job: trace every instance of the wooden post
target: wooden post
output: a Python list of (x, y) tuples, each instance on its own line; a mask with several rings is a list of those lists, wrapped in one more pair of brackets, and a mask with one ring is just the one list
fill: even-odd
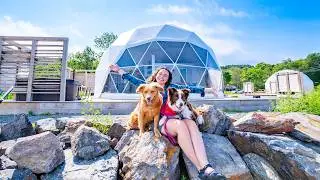
[(32, 40), (32, 45), (30, 61), (29, 70), (28, 81), (27, 90), (26, 101), (28, 102), (32, 101), (32, 88), (34, 72), (34, 68), (35, 54), (36, 50), (37, 40)]
[(68, 43), (69, 39), (65, 39), (63, 42), (63, 52), (61, 68), (61, 74), (60, 91), (60, 101), (65, 101), (66, 93), (66, 73), (67, 59), (68, 47)]

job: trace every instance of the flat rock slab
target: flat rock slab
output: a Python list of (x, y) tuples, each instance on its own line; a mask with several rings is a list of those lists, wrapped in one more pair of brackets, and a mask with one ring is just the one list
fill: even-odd
[(48, 174), (42, 175), (41, 178), (43, 180), (79, 180), (77, 179), (86, 180), (117, 180), (118, 162), (118, 158), (117, 154), (114, 150), (110, 150), (105, 154), (90, 160), (85, 160), (73, 157), (72, 150), (68, 149), (64, 150), (65, 158), (65, 163), (59, 166), (53, 171)]
[(279, 175), (275, 169), (264, 159), (260, 156), (256, 154), (252, 153), (250, 153), (243, 156), (243, 159), (247, 165), (248, 169), (249, 168), (252, 175), (255, 180), (281, 180), (280, 176)]
[[(228, 139), (222, 136), (211, 134), (203, 133), (202, 135), (209, 163), (211, 163), (215, 169), (219, 172), (223, 174), (229, 179), (235, 179), (248, 180), (253, 179), (251, 175), (249, 170), (244, 162), (241, 157), (233, 146)], [(184, 153), (183, 156), (187, 168), (188, 174), (190, 179), (198, 179), (198, 172), (196, 168)]]
[(7, 169), (3, 170), (0, 170), (0, 174), (1, 180), (3, 179), (4, 180), (37, 180), (37, 176), (36, 175), (31, 172), (33, 171), (26, 169)]

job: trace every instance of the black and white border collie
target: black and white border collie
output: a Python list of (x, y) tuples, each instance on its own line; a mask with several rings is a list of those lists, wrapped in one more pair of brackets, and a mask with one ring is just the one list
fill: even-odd
[(180, 118), (177, 119), (189, 119), (193, 120), (198, 124), (200, 125), (204, 123), (204, 119), (203, 118), (193, 107), (189, 101), (188, 103), (188, 99), (190, 92), (190, 90), (188, 89), (184, 89), (180, 90), (173, 88), (168, 88), (168, 92), (169, 92), (166, 106), (167, 106), (173, 110), (175, 113), (176, 111), (176, 116)]

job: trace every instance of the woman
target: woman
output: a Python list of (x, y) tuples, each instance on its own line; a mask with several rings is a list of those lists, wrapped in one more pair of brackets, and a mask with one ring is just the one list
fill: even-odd
[[(160, 130), (163, 135), (168, 136), (172, 136), (177, 137), (178, 144), (186, 155), (193, 163), (196, 167), (199, 172), (199, 178), (204, 179), (226, 179), (222, 174), (216, 172), (213, 168), (208, 162), (202, 137), (197, 125), (193, 120), (187, 119), (182, 120), (176, 119), (171, 119), (166, 121), (166, 125), (162, 126)], [(172, 73), (167, 69), (163, 67), (155, 71), (149, 78), (147, 82), (156, 82), (163, 86), (165, 90), (163, 97), (163, 104), (165, 104), (167, 100), (168, 96), (166, 89), (169, 87), (179, 88), (178, 89), (186, 88), (190, 89), (192, 93), (200, 93), (202, 97), (205, 95), (204, 88), (171, 84), (172, 78)], [(123, 79), (127, 80), (137, 86), (145, 82), (120, 69), (118, 65), (111, 65), (110, 70), (121, 74)], [(160, 124), (164, 122), (160, 122)]]

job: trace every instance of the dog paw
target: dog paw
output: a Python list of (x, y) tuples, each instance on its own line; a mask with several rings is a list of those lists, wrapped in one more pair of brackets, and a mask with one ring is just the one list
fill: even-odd
[(204, 120), (202, 116), (198, 116), (197, 120), (198, 124), (202, 125), (204, 122)]
[(155, 137), (159, 139), (162, 135), (161, 134), (157, 128), (156, 130), (154, 130)]

